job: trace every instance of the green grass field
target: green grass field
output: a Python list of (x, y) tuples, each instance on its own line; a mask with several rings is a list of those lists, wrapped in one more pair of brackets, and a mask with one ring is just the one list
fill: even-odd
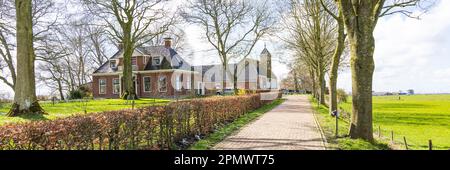
[(317, 105), (317, 101), (310, 96), (309, 99), (315, 112), (316, 116), (324, 135), (327, 140), (327, 149), (332, 150), (390, 150), (390, 149), (386, 142), (380, 141), (377, 140), (374, 144), (363, 140), (357, 140), (348, 138), (347, 135), (350, 127), (348, 121), (341, 119), (338, 120), (338, 136), (336, 139), (335, 133), (336, 121), (335, 117), (330, 116), (329, 110), (326, 106), (322, 105), (320, 107)]
[[(14, 123), (31, 121), (36, 120), (51, 120), (75, 115), (84, 114), (84, 108), (86, 108), (87, 113), (93, 113), (97, 112), (118, 110), (132, 108), (132, 104), (126, 104), (126, 101), (119, 99), (106, 99), (104, 100), (91, 100), (86, 103), (88, 107), (83, 107), (84, 103), (82, 102), (58, 103), (54, 105), (51, 103), (46, 102), (41, 104), (42, 108), (49, 114), (42, 116), (33, 116), (13, 117), (9, 117), (5, 116), (10, 108), (10, 104), (0, 104), (0, 125), (8, 123)], [(171, 100), (153, 99), (141, 99), (135, 101), (135, 107), (140, 107), (152, 105), (162, 105), (167, 103)]]
[[(434, 149), (441, 149), (446, 150), (450, 149), (450, 95), (415, 95), (413, 96), (401, 96), (400, 101), (398, 96), (386, 96), (374, 97), (373, 104), (373, 110), (374, 132), (378, 134), (378, 127), (380, 127), (382, 136), (388, 140), (391, 136), (391, 131), (394, 131), (394, 138), (397, 143), (403, 143), (403, 137), (405, 136), (408, 144), (411, 149), (428, 149), (428, 140), (432, 140)], [(342, 108), (347, 111), (351, 111), (351, 103), (340, 104)]]

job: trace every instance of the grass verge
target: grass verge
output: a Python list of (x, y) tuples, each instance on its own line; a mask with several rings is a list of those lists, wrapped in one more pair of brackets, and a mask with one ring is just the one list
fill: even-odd
[(340, 119), (338, 121), (338, 136), (336, 137), (335, 133), (336, 121), (335, 117), (330, 116), (329, 112), (327, 107), (323, 105), (318, 106), (316, 100), (310, 96), (309, 99), (316, 114), (319, 123), (327, 140), (327, 149), (336, 150), (390, 150), (388, 144), (378, 141), (372, 143), (362, 140), (357, 140), (348, 138), (347, 134), (349, 130), (349, 124), (346, 120)]
[(262, 115), (267, 112), (271, 110), (285, 101), (285, 99), (278, 99), (252, 112), (243, 115), (233, 122), (224, 126), (222, 128), (211, 134), (206, 138), (199, 141), (193, 144), (189, 149), (190, 150), (206, 150), (210, 149), (216, 145), (216, 144), (225, 139), (225, 138), (233, 133)]

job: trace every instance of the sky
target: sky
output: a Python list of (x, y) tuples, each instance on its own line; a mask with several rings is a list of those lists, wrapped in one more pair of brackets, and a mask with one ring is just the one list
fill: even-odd
[[(442, 0), (426, 14), (422, 15), (420, 20), (408, 18), (400, 15), (396, 15), (380, 19), (374, 34), (376, 41), (375, 55), (374, 57), (376, 65), (373, 82), (373, 87), (374, 91), (383, 92), (395, 92), (402, 90), (414, 89), (418, 93), (450, 93), (450, 0)], [(338, 81), (338, 86), (345, 89), (347, 91), (351, 91), (351, 74), (348, 68), (347, 71), (342, 73)]]
[[(402, 90), (414, 89), (418, 93), (450, 93), (450, 0), (442, 0), (426, 14), (422, 15), (420, 20), (408, 18), (398, 15), (386, 17), (380, 19), (374, 34), (376, 41), (375, 57), (376, 68), (373, 81), (373, 87), (374, 91), (384, 91), (395, 92)], [(186, 33), (187, 42), (188, 48), (192, 48), (193, 54), (194, 64), (204, 64), (219, 63), (219, 59), (216, 54), (212, 51), (211, 45), (206, 42), (203, 37), (202, 31), (199, 27), (190, 25), (185, 25), (183, 29)], [(258, 58), (259, 54), (266, 44), (268, 49), (273, 55), (273, 69), (275, 73), (280, 79), (286, 77), (288, 73), (288, 69), (286, 65), (280, 63), (279, 61), (287, 57), (282, 51), (280, 40), (268, 37), (259, 42), (252, 53), (251, 58)], [(351, 92), (351, 76), (350, 69), (348, 68), (339, 74), (338, 87)], [(11, 90), (5, 85), (0, 82), (0, 94), (11, 93)], [(37, 94), (44, 94), (48, 93), (48, 89), (41, 87), (37, 87)]]

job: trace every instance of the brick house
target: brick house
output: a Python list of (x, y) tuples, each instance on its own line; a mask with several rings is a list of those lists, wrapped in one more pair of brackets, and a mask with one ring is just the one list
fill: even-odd
[[(171, 47), (172, 43), (170, 38), (167, 38), (162, 46), (137, 47), (132, 56), (133, 79), (137, 96), (141, 98), (165, 98), (177, 96), (187, 96), (195, 93), (200, 95), (215, 94), (217, 90), (222, 88), (220, 83), (223, 76), (216, 76), (224, 69), (219, 65), (211, 65), (193, 66), (185, 60)], [(238, 68), (237, 72), (238, 76), (238, 87), (242, 89), (267, 89), (268, 86), (274, 90), (277, 86), (267, 84), (269, 78), (272, 82), (276, 82), (276, 78), (271, 71), (271, 55), (266, 48), (261, 55), (262, 62), (252, 59), (245, 59), (238, 63), (227, 66), (231, 72), (234, 72), (234, 68)], [(93, 73), (93, 78), (92, 89), (94, 98), (118, 98), (121, 96), (123, 89), (122, 71), (123, 67), (123, 50), (121, 49), (115, 54), (108, 61)], [(228, 89), (233, 88), (232, 77), (227, 74), (226, 79)], [(268, 71), (271, 75), (267, 76)]]

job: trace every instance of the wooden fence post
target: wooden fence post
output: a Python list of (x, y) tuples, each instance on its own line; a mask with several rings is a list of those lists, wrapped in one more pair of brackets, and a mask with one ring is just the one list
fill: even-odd
[(394, 131), (391, 131), (391, 142), (394, 143)]
[(434, 149), (431, 148), (433, 148), (432, 144), (432, 140), (430, 138), (429, 143), (429, 149), (430, 151)]
[(406, 137), (403, 137), (406, 150), (410, 150), (408, 148), (407, 140), (406, 142)]
[(378, 126), (378, 136), (381, 140), (381, 128), (382, 127)]

